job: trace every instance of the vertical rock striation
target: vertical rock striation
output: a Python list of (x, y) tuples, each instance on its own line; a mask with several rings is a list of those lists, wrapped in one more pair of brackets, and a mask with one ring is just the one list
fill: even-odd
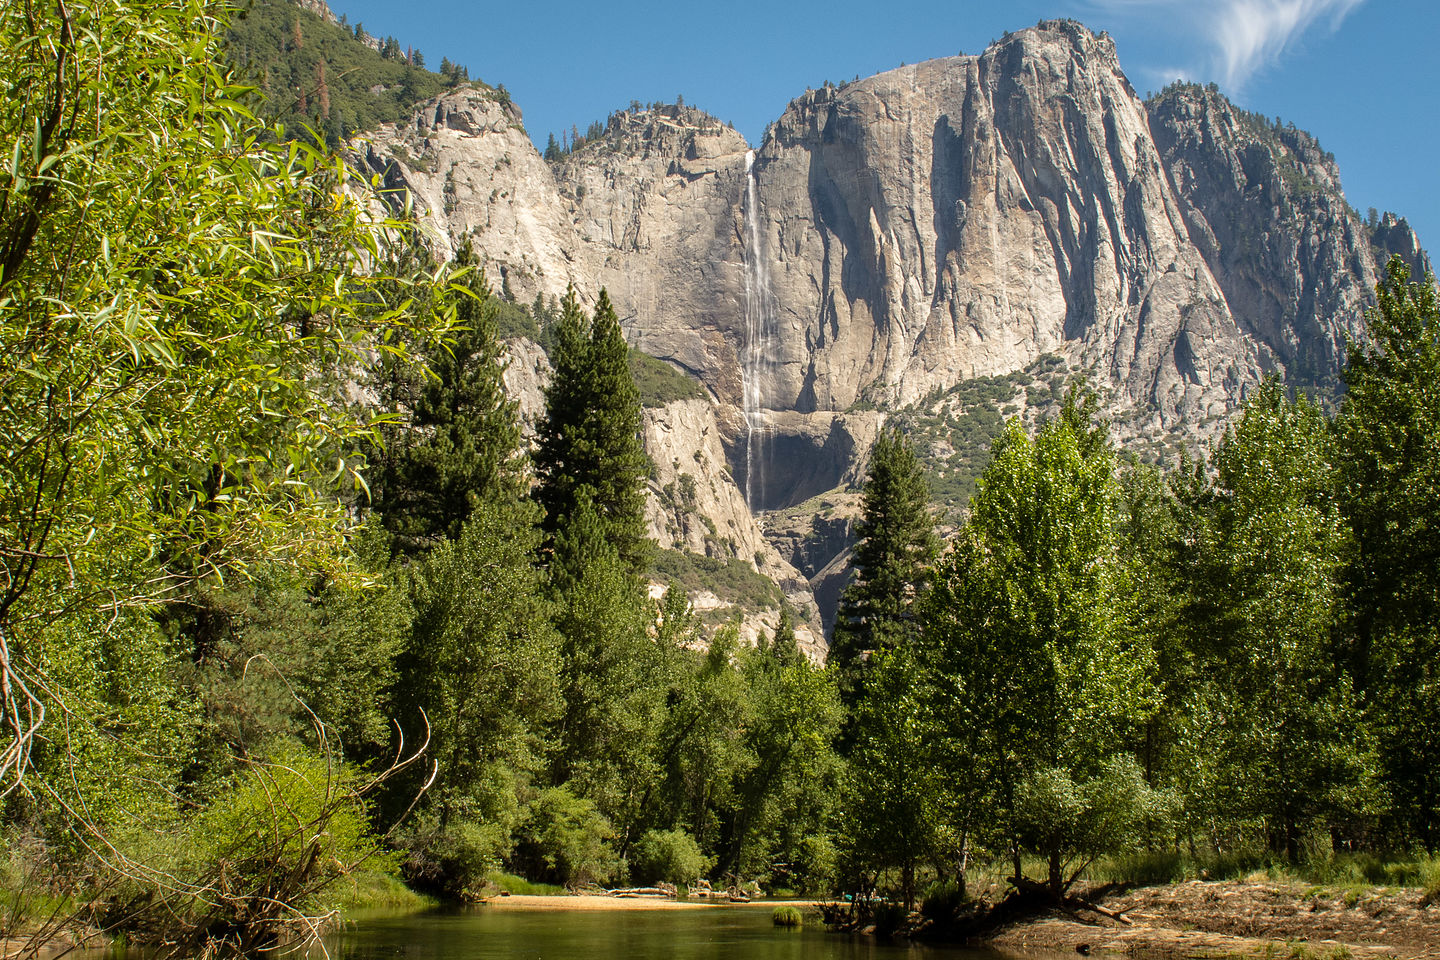
[[(752, 510), (777, 511), (853, 479), (884, 412), (976, 378), (1023, 371), (1044, 355), (1058, 355), (1102, 389), (1121, 438), (1198, 440), (1219, 430), (1248, 387), (1272, 371), (1301, 386), (1334, 387), (1348, 338), (1362, 337), (1379, 265), (1393, 252), (1422, 272), (1429, 262), (1409, 225), (1390, 214), (1364, 223), (1345, 202), (1334, 160), (1305, 133), (1236, 109), (1212, 88), (1177, 84), (1146, 104), (1123, 75), (1111, 40), (1072, 21), (1046, 21), (996, 42), (980, 55), (939, 59), (806, 93), (791, 102), (754, 151), (737, 132), (693, 107), (634, 105), (609, 117), (603, 133), (550, 165), (535, 152), (514, 106), (473, 90), (453, 91), (421, 106), (411, 124), (384, 128), (354, 148), (394, 203), (409, 194), (442, 253), (467, 234), (489, 265), (489, 278), (523, 300), (560, 294), (572, 282), (585, 298), (606, 286), (633, 345), (699, 378), (712, 398), (715, 437), (735, 478), (762, 456), (765, 483), (747, 484)], [(762, 266), (767, 290), (763, 342), (746, 326), (756, 327), (755, 282)], [(746, 445), (764, 425), (763, 455)]]

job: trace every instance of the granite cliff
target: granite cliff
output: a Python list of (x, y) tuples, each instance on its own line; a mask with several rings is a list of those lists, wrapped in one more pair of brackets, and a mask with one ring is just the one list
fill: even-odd
[[(1334, 388), (1348, 337), (1363, 336), (1363, 315), (1383, 259), (1394, 251), (1422, 270), (1429, 265), (1412, 230), (1394, 215), (1365, 223), (1345, 201), (1334, 161), (1305, 133), (1236, 109), (1212, 88), (1179, 84), (1146, 102), (1125, 78), (1110, 39), (1071, 21), (1048, 21), (1008, 36), (979, 54), (929, 61), (795, 98), (754, 150), (737, 132), (692, 106), (636, 106), (612, 115), (601, 134), (553, 164), (542, 160), (525, 134), (519, 109), (487, 91), (458, 90), (421, 105), (410, 123), (382, 128), (354, 148), (395, 202), (410, 194), (440, 254), (467, 234), (490, 265), (490, 277), (521, 299), (608, 288), (633, 345), (698, 378), (708, 390), (711, 410), (682, 413), (714, 424), (706, 480), (733, 488), (714, 502), (729, 524), (736, 496), (750, 514), (789, 509), (858, 478), (870, 442), (887, 412), (922, 409), (975, 378), (1015, 375), (1051, 358), (1101, 388), (1121, 439), (1158, 449), (1213, 436), (1250, 386), (1271, 371), (1301, 385)], [(834, 559), (797, 543), (790, 523), (776, 541), (806, 577), (816, 578)], [(671, 542), (699, 549), (688, 531)]]

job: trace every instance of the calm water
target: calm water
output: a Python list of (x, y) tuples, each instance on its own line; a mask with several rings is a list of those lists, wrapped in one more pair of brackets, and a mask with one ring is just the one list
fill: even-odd
[(746, 906), (718, 906), (692, 910), (589, 912), (480, 906), (464, 910), (361, 920), (326, 941), (333, 960), (566, 960), (863, 960), (998, 960), (999, 954), (960, 949), (929, 947), (826, 932), (818, 923), (798, 930), (776, 928), (771, 921), (771, 906), (757, 904)]

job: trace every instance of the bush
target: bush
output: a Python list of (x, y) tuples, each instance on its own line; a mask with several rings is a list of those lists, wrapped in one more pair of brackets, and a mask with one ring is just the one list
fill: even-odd
[(513, 845), (508, 824), (463, 819), (454, 821), (442, 829), (433, 811), (428, 811), (417, 819), (416, 827), (407, 832), (403, 842), (406, 849), (404, 868), (407, 879), (417, 887), (447, 899), (473, 899), (480, 896), (490, 874), (499, 869)]
[(713, 865), (713, 859), (705, 856), (697, 842), (683, 830), (650, 830), (636, 843), (631, 862), (631, 878), (644, 884), (667, 881), (678, 884), (691, 884), (703, 877)]
[(344, 897), (334, 883), (361, 865), (385, 872), (394, 871), (396, 856), (382, 853), (361, 794), (374, 786), (346, 765), (287, 744), (265, 759), (252, 761), (195, 819), (185, 835), (178, 837), (173, 870), (158, 871), (151, 867), (126, 875), (125, 886), (110, 904), (113, 915), (100, 917), (102, 927), (124, 921), (135, 942), (162, 942), (183, 952), (223, 939), (243, 953), (271, 948), (293, 932), (298, 915), (324, 916)]
[(658, 580), (678, 582), (688, 593), (706, 589), (723, 599), (751, 611), (780, 606), (784, 595), (773, 581), (737, 557), (713, 558), (676, 550), (660, 549), (653, 552), (653, 572)]
[(942, 922), (953, 918), (967, 899), (962, 893), (958, 884), (953, 881), (943, 880), (934, 883), (924, 892), (920, 911), (923, 916), (933, 922)]
[(632, 348), (629, 353), (629, 368), (640, 395), (642, 406), (648, 408), (661, 407), (679, 400), (701, 398), (707, 395), (705, 389), (699, 381), (684, 373), (662, 360)]
[(589, 799), (575, 796), (567, 785), (542, 790), (530, 807), (528, 819), (521, 831), (520, 860), (528, 865), (537, 879), (563, 884), (608, 882), (618, 874), (620, 864), (610, 843), (613, 827)]
[(886, 901), (876, 901), (871, 908), (871, 914), (875, 935), (879, 937), (889, 937), (894, 935), (908, 919), (908, 912), (902, 904)]

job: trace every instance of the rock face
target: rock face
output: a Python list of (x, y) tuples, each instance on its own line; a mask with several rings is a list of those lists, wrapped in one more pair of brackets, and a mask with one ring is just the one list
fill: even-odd
[[(821, 661), (825, 652), (825, 625), (807, 578), (767, 540), (728, 469), (714, 403), (695, 398), (643, 410), (643, 444), (653, 463), (646, 507), (648, 534), (660, 549), (684, 552), (719, 561), (742, 561), (773, 581), (794, 616), (796, 638), (801, 650)], [(545, 390), (552, 372), (544, 351), (533, 341), (519, 336), (506, 342), (504, 383), (508, 394), (518, 401), (518, 413), (525, 436), (531, 439), (545, 410)], [(762, 630), (772, 636), (779, 621), (780, 602), (747, 607), (722, 592), (695, 590), (691, 597), (697, 612), (715, 621), (738, 619), (742, 638), (753, 644)], [(662, 595), (665, 584), (656, 582), (651, 588)]]
[[(884, 414), (972, 378), (1013, 373), (1053, 353), (1101, 387), (1122, 438), (1198, 440), (1219, 430), (1248, 387), (1272, 371), (1297, 385), (1334, 385), (1348, 337), (1363, 336), (1363, 311), (1372, 299), (1378, 261), (1395, 252), (1418, 268), (1429, 264), (1409, 225), (1390, 215), (1366, 225), (1345, 202), (1334, 162), (1309, 135), (1235, 109), (1213, 89), (1177, 85), (1146, 104), (1123, 75), (1111, 40), (1071, 21), (1048, 21), (1006, 37), (981, 54), (930, 61), (795, 98), (753, 152), (737, 132), (692, 107), (633, 108), (612, 115), (602, 134), (552, 164), (541, 159), (523, 130), (518, 109), (475, 90), (457, 90), (422, 105), (411, 123), (382, 129), (354, 148), (396, 204), (408, 191), (442, 255), (466, 235), (488, 262), (490, 279), (525, 301), (576, 287), (584, 299), (607, 287), (632, 344), (698, 377), (716, 405), (667, 412), (666, 430), (696, 447), (674, 451), (682, 467), (696, 450), (739, 481), (741, 503), (716, 498), (711, 523), (726, 525), (739, 509), (780, 511), (853, 480)], [(693, 529), (655, 514), (652, 522), (694, 551), (705, 547)]]
[[(1256, 347), (1264, 369), (1281, 371), (1293, 382), (1331, 387), (1344, 362), (1347, 338), (1363, 337), (1363, 311), (1373, 300), (1377, 266), (1367, 229), (1345, 202), (1333, 156), (1323, 152), (1311, 135), (1235, 108), (1212, 88), (1176, 85), (1155, 100), (1150, 110), (1153, 135), (1182, 201), (1189, 232), (1219, 284), (1233, 317)], [(1412, 230), (1389, 214), (1380, 243), (1417, 263), (1422, 255)]]
[(470, 234), (497, 287), (503, 283), (528, 297), (541, 290), (553, 295), (563, 294), (568, 282), (582, 279), (567, 268), (574, 243), (554, 178), (525, 133), (519, 108), (487, 91), (460, 87), (421, 105), (409, 123), (383, 126), (350, 145), (359, 164), (379, 181), (379, 196), (397, 211), (411, 202), (438, 257), (448, 259), (461, 239)]
[[(718, 560), (742, 560), (775, 582), (799, 617), (795, 635), (802, 650), (822, 659), (825, 647), (820, 613), (806, 577), (776, 550), (763, 534), (744, 497), (729, 473), (714, 405), (706, 400), (681, 400), (644, 413), (645, 447), (654, 462), (647, 512), (649, 535), (662, 548), (682, 551)], [(743, 617), (742, 632), (752, 643), (761, 628), (772, 634), (779, 617), (777, 608)], [(726, 606), (718, 596), (710, 609)]]

